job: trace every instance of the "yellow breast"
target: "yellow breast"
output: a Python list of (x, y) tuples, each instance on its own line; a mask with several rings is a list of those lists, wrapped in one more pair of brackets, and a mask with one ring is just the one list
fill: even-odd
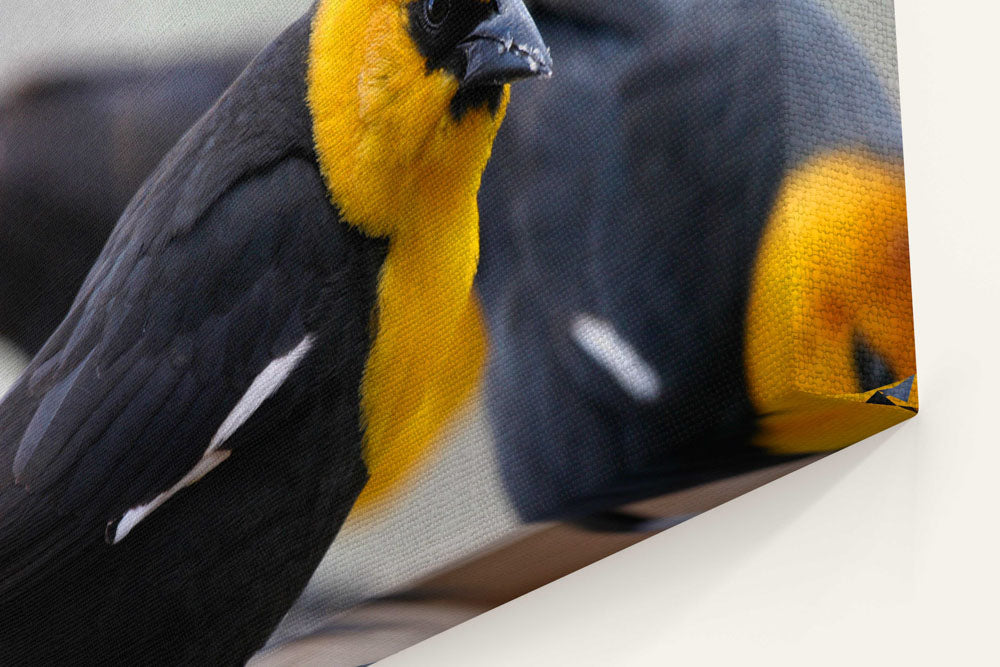
[(399, 485), (408, 471), (425, 458), (437, 433), (476, 387), (486, 353), (484, 326), (471, 290), (479, 256), (477, 192), (510, 93), (506, 91), (500, 114), (474, 110), (457, 123), (448, 111), (458, 83), (445, 72), (429, 72), (406, 31), (405, 4), (396, 0), (326, 1), (320, 4), (314, 21), (310, 52), (308, 101), (313, 117), (317, 155), (332, 198), (345, 221), (371, 236), (389, 238), (389, 249), (379, 280), (373, 344), (366, 366), (360, 398), (365, 430), (363, 442), (370, 478), (358, 506), (366, 507)]

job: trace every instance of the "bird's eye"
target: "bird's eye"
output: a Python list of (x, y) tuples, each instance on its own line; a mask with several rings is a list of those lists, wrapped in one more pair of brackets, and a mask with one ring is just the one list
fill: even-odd
[(430, 27), (435, 28), (439, 28), (446, 18), (449, 12), (451, 4), (451, 0), (425, 0), (425, 16)]

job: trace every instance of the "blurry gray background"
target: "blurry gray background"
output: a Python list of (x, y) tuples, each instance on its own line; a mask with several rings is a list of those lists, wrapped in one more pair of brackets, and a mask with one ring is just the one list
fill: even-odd
[[(5, 0), (0, 6), (0, 86), (28, 71), (40, 67), (82, 66), (96, 62), (139, 62), (154, 63), (228, 51), (240, 52), (263, 44), (308, 8), (313, 0), (89, 0), (85, 2), (67, 2), (63, 0)], [(898, 97), (898, 83), (892, 0), (822, 0), (821, 4), (832, 8), (859, 37), (882, 73), (888, 88)]]
[[(61, 0), (4, 0), (0, 5), (0, 94), (20, 79), (45, 71), (83, 69), (93, 64), (126, 62), (156, 64), (225, 53), (241, 53), (264, 44), (311, 5), (311, 0), (90, 0), (84, 3)], [(363, 521), (349, 522), (314, 579), (305, 599), (345, 607), (364, 597), (386, 592), (501, 538), (518, 524), (501, 490), (494, 469), (485, 422), (479, 408), (474, 408), (457, 423), (433, 462), (412, 483), (413, 491)], [(823, 0), (856, 34), (879, 70), (892, 99), (899, 100), (892, 0)], [(26, 360), (0, 341), (0, 391), (12, 381)]]

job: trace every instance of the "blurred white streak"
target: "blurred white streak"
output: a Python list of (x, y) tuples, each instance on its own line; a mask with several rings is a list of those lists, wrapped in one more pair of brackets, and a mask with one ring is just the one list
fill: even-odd
[(5, 339), (0, 338), (0, 396), (4, 395), (10, 387), (17, 379), (30, 360), (22, 351)]
[(639, 354), (629, 342), (622, 338), (611, 323), (593, 316), (580, 314), (571, 322), (570, 329), (572, 338), (595, 362), (611, 374), (625, 391), (638, 401), (647, 402), (655, 401), (661, 394), (662, 384), (658, 374)]

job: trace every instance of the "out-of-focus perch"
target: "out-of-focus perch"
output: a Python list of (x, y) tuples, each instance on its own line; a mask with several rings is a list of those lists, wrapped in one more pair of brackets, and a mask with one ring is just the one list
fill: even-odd
[[(589, 532), (569, 524), (541, 524), (521, 530), (505, 542), (428, 577), (396, 593), (324, 619), (321, 602), (317, 607), (312, 632), (302, 638), (291, 640), (259, 654), (249, 663), (251, 667), (290, 667), (294, 666), (357, 667), (389, 656), (647, 538), (649, 533), (614, 534)], [(626, 509), (639, 515), (664, 517), (701, 513), (783, 476), (822, 457), (818, 455), (726, 479), (630, 505)]]

